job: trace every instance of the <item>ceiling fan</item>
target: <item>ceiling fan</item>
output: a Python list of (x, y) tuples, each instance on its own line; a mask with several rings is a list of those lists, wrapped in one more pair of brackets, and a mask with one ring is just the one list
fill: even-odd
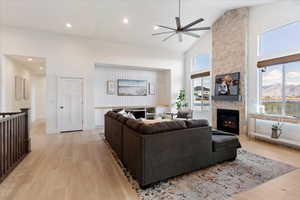
[(178, 36), (179, 41), (182, 42), (182, 34), (183, 34), (194, 37), (194, 38), (198, 38), (201, 36), (199, 35), (191, 32), (196, 31), (209, 30), (210, 28), (211, 27), (207, 27), (191, 28), (191, 27), (195, 26), (195, 25), (204, 21), (203, 17), (199, 19), (194, 21), (187, 25), (183, 26), (181, 24), (181, 0), (179, 0), (179, 16), (177, 17), (175, 17), (177, 27), (176, 28), (166, 27), (168, 26), (157, 25), (158, 27), (170, 30), (171, 31), (167, 31), (158, 33), (151, 34), (154, 36), (159, 35), (169, 34), (170, 35), (163, 39), (163, 41), (166, 41), (177, 34)]

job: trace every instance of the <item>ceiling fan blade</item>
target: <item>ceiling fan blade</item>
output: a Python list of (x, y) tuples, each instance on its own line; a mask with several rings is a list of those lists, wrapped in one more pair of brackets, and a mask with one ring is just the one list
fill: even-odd
[(179, 17), (175, 17), (177, 28), (177, 30), (181, 29), (181, 25), (180, 18)]
[(205, 20), (202, 18), (199, 19), (183, 27), (182, 30), (185, 30)]
[(172, 37), (176, 34), (176, 32), (170, 35), (164, 39), (163, 40), (164, 42), (171, 38)]
[(192, 31), (196, 31), (209, 30), (212, 28), (208, 27), (201, 27), (199, 28), (193, 28), (184, 30), (185, 32)]
[(176, 29), (170, 27), (159, 25), (157, 26), (159, 27), (171, 30), (176, 31)]
[(178, 38), (180, 43), (181, 42), (183, 41), (182, 38), (182, 34), (180, 33), (178, 33)]
[(166, 31), (168, 32), (164, 32), (156, 33), (152, 34), (153, 36), (167, 34), (174, 33), (174, 31)]
[(183, 34), (191, 36), (196, 38), (200, 38), (200, 36), (196, 34), (188, 32), (182, 32)]

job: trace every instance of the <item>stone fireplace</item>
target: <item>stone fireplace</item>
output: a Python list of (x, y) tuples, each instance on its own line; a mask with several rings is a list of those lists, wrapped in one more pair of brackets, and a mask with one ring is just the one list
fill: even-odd
[(217, 129), (220, 130), (227, 132), (233, 133), (239, 135), (239, 111), (237, 110), (218, 109), (217, 109)]
[[(249, 15), (249, 8), (239, 8), (227, 12), (214, 23), (212, 27), (212, 88), (215, 88), (216, 75), (221, 75), (240, 72), (239, 93), (239, 98), (235, 99), (235, 100), (223, 98), (224, 99), (216, 98), (212, 98), (212, 126), (217, 129), (222, 128), (226, 131), (238, 134), (247, 134), (246, 108), (247, 74), (247, 52), (248, 46), (247, 39)], [(219, 119), (220, 115), (223, 117), (222, 109), (226, 113), (229, 109), (231, 113), (228, 112), (225, 121)]]

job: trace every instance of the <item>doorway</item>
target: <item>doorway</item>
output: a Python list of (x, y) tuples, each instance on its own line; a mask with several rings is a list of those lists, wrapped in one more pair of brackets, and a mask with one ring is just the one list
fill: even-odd
[(66, 132), (79, 131), (83, 130), (83, 78), (78, 78), (60, 77), (58, 81), (58, 126), (60, 132)]

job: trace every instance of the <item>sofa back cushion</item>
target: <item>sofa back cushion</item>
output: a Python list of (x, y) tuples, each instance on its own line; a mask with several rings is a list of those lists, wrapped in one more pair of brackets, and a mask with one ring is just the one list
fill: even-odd
[(106, 113), (106, 115), (112, 118), (116, 119), (118, 116), (118, 114), (114, 112), (110, 111)]
[(126, 123), (129, 118), (124, 116), (121, 114), (117, 114), (117, 118), (116, 119), (123, 124), (127, 124)]
[(187, 127), (184, 121), (180, 120), (175, 120), (171, 121), (167, 121), (150, 124), (144, 124), (138, 129), (140, 129), (139, 132), (146, 135), (171, 131), (180, 130), (187, 128)]
[(188, 128), (193, 128), (202, 127), (209, 126), (208, 120), (202, 119), (198, 119), (200, 120), (186, 120), (186, 124)]
[(106, 115), (114, 119), (115, 119), (120, 122), (120, 123), (125, 124), (126, 122), (129, 118), (126, 117), (121, 114), (114, 112), (110, 111), (106, 113)]
[(149, 135), (152, 134), (165, 132), (179, 130), (187, 128), (186, 124), (184, 121), (180, 120), (167, 121), (154, 123), (150, 124), (146, 124), (142, 121), (138, 120), (133, 120), (129, 119), (126, 124), (129, 127), (141, 134)]
[(139, 131), (140, 125), (141, 127), (144, 123), (144, 122), (140, 120), (128, 119), (126, 123), (127, 126), (132, 129), (136, 131)]

